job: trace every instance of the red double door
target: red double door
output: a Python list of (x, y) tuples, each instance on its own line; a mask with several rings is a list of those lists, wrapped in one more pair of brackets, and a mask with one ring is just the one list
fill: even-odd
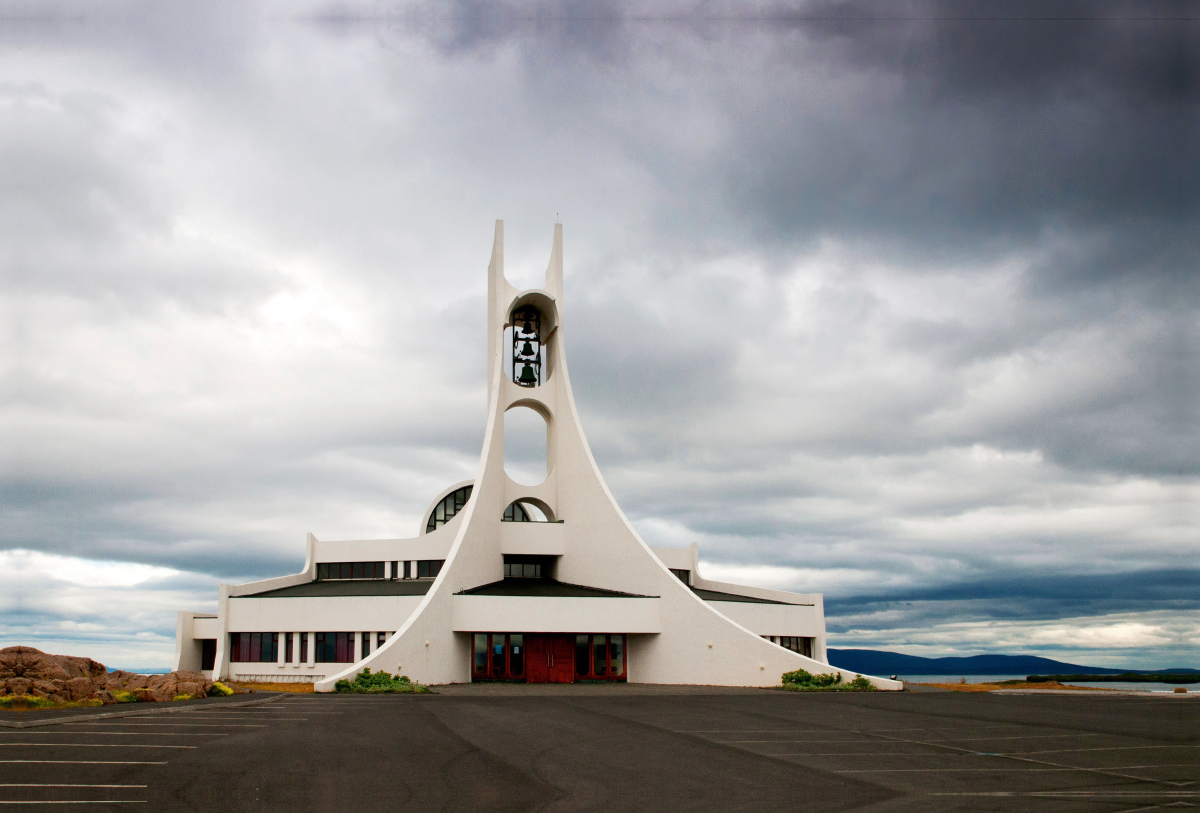
[(573, 683), (575, 679), (575, 655), (574, 636), (568, 635), (532, 634), (527, 637), (527, 644), (525, 668), (526, 681), (533, 683)]

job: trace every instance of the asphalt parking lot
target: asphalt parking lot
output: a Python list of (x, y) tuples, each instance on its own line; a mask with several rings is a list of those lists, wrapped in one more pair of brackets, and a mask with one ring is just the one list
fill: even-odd
[(1003, 695), (954, 693), (795, 694), (763, 690), (578, 685), (447, 687), (430, 696), (250, 695), (165, 709), (138, 709), (136, 716), (101, 717), (113, 709), (5, 713), (0, 723), (21, 722), (26, 728), (0, 727), (0, 804), (89, 810), (222, 811), (873, 811), (1143, 811), (1200, 806), (1200, 698)]

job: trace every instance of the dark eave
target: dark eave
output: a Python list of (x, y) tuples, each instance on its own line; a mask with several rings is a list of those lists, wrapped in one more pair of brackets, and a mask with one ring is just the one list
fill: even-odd
[(692, 591), (705, 601), (716, 602), (720, 601), (727, 602), (753, 603), (760, 604), (772, 604), (790, 606), (814, 606), (810, 604), (796, 604), (761, 598), (692, 587)]
[(572, 597), (631, 598), (650, 598), (650, 597), (599, 588), (566, 583), (546, 578), (506, 578), (499, 581), (462, 591), (458, 595), (514, 596), (525, 597)]
[(421, 596), (426, 594), (433, 583), (433, 580), (400, 580), (365, 579), (361, 580), (321, 580), (230, 598), (330, 597), (353, 596)]

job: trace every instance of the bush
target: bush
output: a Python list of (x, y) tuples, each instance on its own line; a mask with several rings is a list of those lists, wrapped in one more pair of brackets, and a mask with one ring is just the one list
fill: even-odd
[(853, 680), (843, 684), (840, 672), (813, 675), (805, 670), (801, 669), (782, 674), (782, 688), (791, 691), (831, 691), (835, 692), (850, 691), (876, 691), (875, 687), (871, 683), (869, 679), (857, 673)]
[(430, 693), (427, 687), (414, 683), (407, 677), (402, 675), (394, 677), (390, 674), (383, 671), (372, 673), (368, 667), (355, 676), (353, 681), (343, 679), (336, 682), (335, 691), (341, 693)]
[(172, 698), (172, 701), (176, 701), (193, 700), (193, 695), (185, 693), (181, 693), (176, 695)]
[(814, 675), (802, 669), (782, 674), (782, 683), (786, 685), (810, 687), (815, 688), (827, 688), (838, 684), (842, 681), (840, 672)]
[(208, 696), (213, 697), (223, 697), (235, 694), (233, 690), (220, 682), (214, 682), (207, 692)]
[(118, 689), (114, 689), (110, 691), (117, 703), (129, 703), (138, 702), (139, 698), (132, 692)]

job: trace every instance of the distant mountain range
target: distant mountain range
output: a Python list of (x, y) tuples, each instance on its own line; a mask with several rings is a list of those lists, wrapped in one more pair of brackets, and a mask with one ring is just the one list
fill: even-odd
[(1019, 656), (990, 654), (965, 657), (928, 658), (884, 651), (857, 649), (839, 649), (829, 648), (827, 652), (830, 663), (842, 669), (875, 676), (900, 675), (954, 675), (1079, 674), (1113, 675), (1126, 673), (1147, 674), (1200, 674), (1200, 669), (1176, 668), (1157, 670), (1116, 669), (1079, 665), (1036, 656)]

